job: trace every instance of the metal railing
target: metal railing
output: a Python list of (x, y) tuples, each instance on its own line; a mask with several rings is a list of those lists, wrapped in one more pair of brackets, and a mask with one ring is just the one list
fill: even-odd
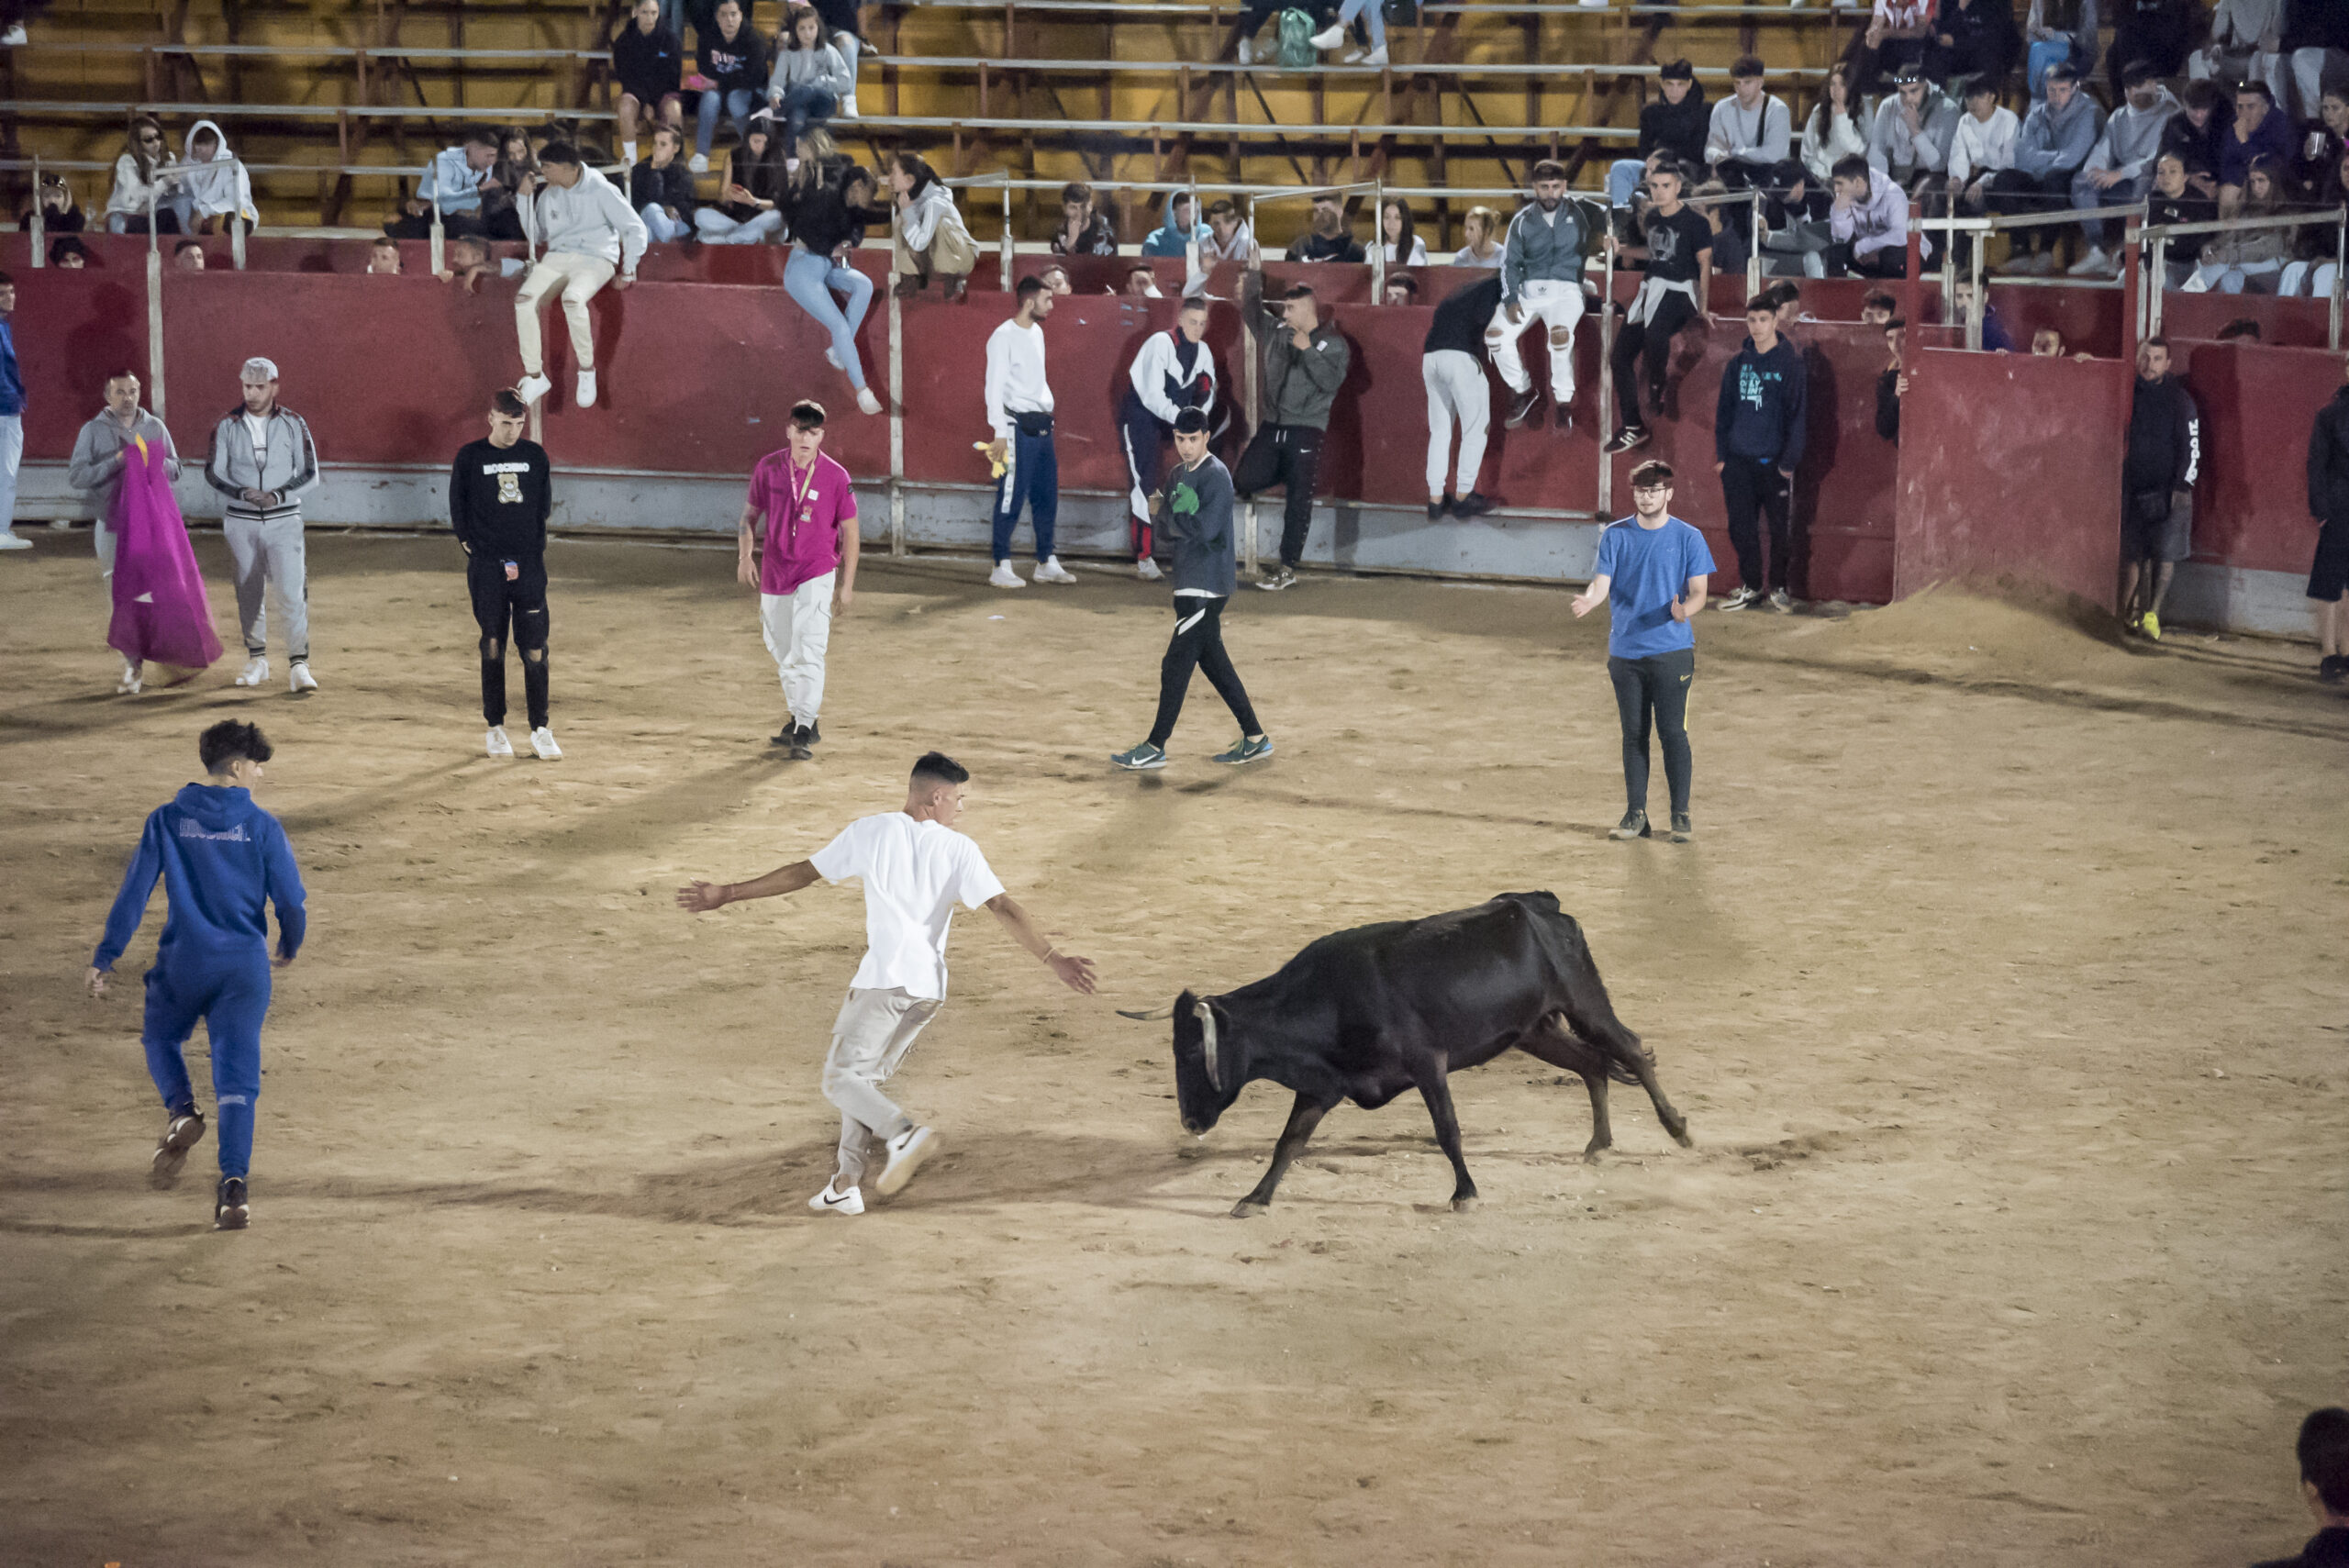
[(2331, 225), (2336, 231), (2333, 283), (2329, 294), (2328, 347), (2337, 352), (2342, 347), (2345, 292), (2349, 292), (2349, 210), (2343, 209), (2168, 225), (2144, 225), (2145, 208), (2138, 207), (2127, 233), (2130, 244), (2146, 246), (2147, 268), (2156, 285), (2145, 289), (2143, 321), (2145, 337), (2161, 333), (2168, 243), (2176, 238)]

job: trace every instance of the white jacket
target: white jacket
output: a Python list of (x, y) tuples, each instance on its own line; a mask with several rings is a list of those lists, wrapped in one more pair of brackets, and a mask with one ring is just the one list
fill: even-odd
[(518, 204), (527, 239), (546, 253), (560, 252), (592, 256), (615, 264), (622, 275), (632, 277), (650, 240), (647, 227), (624, 195), (596, 170), (582, 165), (579, 180), (568, 189), (547, 181), (530, 200)]
[(1800, 160), (1811, 177), (1823, 184), (1831, 179), (1833, 165), (1845, 156), (1866, 156), (1869, 150), (1868, 139), (1861, 130), (1854, 114), (1848, 111), (1832, 116), (1832, 124), (1821, 135), (1821, 120), (1827, 110), (1823, 101), (1809, 118), (1800, 140)]
[[(189, 202), (189, 216), (193, 218), (218, 216), (240, 216), (249, 225), (258, 222), (249, 175), (242, 164), (233, 155), (223, 129), (212, 119), (201, 119), (191, 126), (184, 141), (185, 161), (181, 183)], [(208, 128), (218, 140), (217, 150), (210, 163), (198, 163), (193, 148), (197, 133)]]
[(142, 180), (139, 175), (137, 160), (127, 150), (118, 156), (115, 168), (114, 184), (105, 210), (108, 214), (145, 215), (149, 210), (150, 192), (157, 210), (173, 210), (182, 167), (168, 153), (154, 165), (153, 179)]
[(2021, 123), (2013, 111), (2000, 105), (1987, 123), (1969, 113), (1961, 115), (1949, 157), (1949, 172), (1963, 183), (1971, 181), (1976, 173), (2002, 172), (2011, 167)]
[(1198, 344), (1189, 375), (1182, 373), (1173, 339), (1180, 328), (1156, 332), (1147, 338), (1130, 369), (1130, 382), (1138, 398), (1153, 417), (1171, 426), (1180, 410), (1165, 395), (1169, 380), (1188, 390), (1204, 377), (1208, 384), (1208, 399), (1198, 406), (1211, 410), (1219, 384), (1212, 350), (1204, 340)]

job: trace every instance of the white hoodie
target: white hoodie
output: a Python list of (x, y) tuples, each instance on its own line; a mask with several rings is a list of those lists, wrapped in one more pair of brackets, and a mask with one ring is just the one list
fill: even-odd
[(535, 250), (595, 257), (616, 265), (622, 275), (632, 277), (650, 240), (645, 224), (625, 197), (600, 172), (582, 164), (579, 180), (568, 189), (547, 180), (530, 200), (518, 204), (526, 234)]
[[(248, 172), (232, 153), (224, 131), (214, 120), (201, 118), (190, 128), (185, 139), (182, 189), (189, 204), (189, 217), (193, 219), (230, 216), (241, 217), (249, 225), (258, 221)], [(219, 143), (214, 158), (207, 163), (198, 161), (193, 146), (198, 133), (208, 128)]]

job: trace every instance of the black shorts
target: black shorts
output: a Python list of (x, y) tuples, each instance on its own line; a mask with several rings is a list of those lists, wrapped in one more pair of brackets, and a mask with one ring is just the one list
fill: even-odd
[(2327, 520), (2321, 528), (2307, 591), (2308, 598), (2328, 602), (2339, 601), (2349, 589), (2349, 518)]
[(2124, 563), (2153, 562), (2174, 563), (2184, 561), (2191, 553), (2192, 509), (2190, 495), (2182, 503), (2167, 489), (2124, 495), (2121, 525), (2121, 557)]

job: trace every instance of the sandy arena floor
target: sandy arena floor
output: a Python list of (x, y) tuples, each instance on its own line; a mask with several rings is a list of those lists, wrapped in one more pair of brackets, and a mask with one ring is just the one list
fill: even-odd
[[(1102, 760), (1144, 733), (1169, 617), (1158, 591), (1099, 570), (1073, 590), (990, 593), (970, 562), (874, 561), (836, 639), (819, 761), (777, 762), (774, 674), (724, 550), (570, 541), (553, 550), (556, 764), (480, 757), (473, 637), (454, 546), (421, 539), (314, 539), (317, 698), (235, 693), (227, 662), (184, 691), (117, 699), (86, 533), (0, 562), (12, 679), (0, 704), (6, 1201), (0, 1300), (0, 1561), (11, 1564), (2238, 1564), (2305, 1538), (2289, 1442), (2306, 1408), (2349, 1398), (2349, 978), (2342, 968), (2349, 708), (2304, 649), (2186, 636), (2146, 651), (1954, 595), (1838, 619), (1707, 615), (1700, 631), (1696, 845), (1607, 842), (1621, 797), (1600, 618), (1573, 624), (1562, 592), (1327, 579), (1234, 605), (1230, 640), (1281, 753), (1241, 777), (1205, 763), (1230, 731), (1203, 680), (1163, 776), (1117, 776)], [(1674, 1149), (1636, 1092), (1616, 1091), (1618, 1154), (1586, 1169), (1584, 1093), (1516, 1055), (1453, 1081), (1483, 1209), (1459, 1217), (1421, 1106), (1337, 1111), (1263, 1219), (1225, 1217), (1266, 1161), (1288, 1096), (1263, 1084), (1202, 1143), (1175, 1127), (1165, 1030), (1111, 1012), (1255, 979), (1319, 933), (1548, 887), (1585, 925), (1622, 1016), (1651, 1042), (1698, 1147)], [(221, 715), (257, 717), (279, 747), (270, 790), (310, 883), (310, 946), (277, 986), (248, 1234), (209, 1231), (210, 1138), (174, 1194), (144, 1184), (160, 1114), (140, 1064), (135, 983), (94, 1004), (76, 988), (143, 815), (195, 773), (195, 733)], [(1106, 977), (1098, 1000), (1067, 995), (983, 916), (959, 924), (952, 999), (897, 1084), (952, 1156), (860, 1221), (810, 1216), (836, 1129), (816, 1069), (863, 933), (852, 889), (687, 917), (670, 895), (692, 873), (733, 881), (807, 854), (852, 816), (895, 807), (911, 756), (936, 744), (976, 772), (973, 831), (1011, 888)], [(162, 923), (160, 899), (122, 971), (135, 981)], [(225, 552), (199, 545), (228, 630)]]

